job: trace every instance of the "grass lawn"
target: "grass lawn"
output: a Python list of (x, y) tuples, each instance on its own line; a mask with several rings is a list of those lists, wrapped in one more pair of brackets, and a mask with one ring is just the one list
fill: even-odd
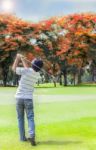
[[(50, 84), (40, 84), (38, 87), (36, 84), (36, 88), (34, 92), (38, 95), (38, 94), (42, 95), (40, 94), (46, 94), (44, 95), (48, 94), (52, 95), (56, 94), (54, 95), (62, 94), (66, 95), (66, 94), (70, 95), (71, 94), (79, 94), (83, 95), (90, 94), (96, 94), (96, 84), (87, 85), (75, 86), (69, 86), (65, 87), (63, 86), (59, 86), (58, 83), (56, 88), (54, 88), (54, 85), (49, 83)], [(12, 93), (14, 93), (15, 95), (16, 89), (17, 88), (9, 87), (0, 87), (0, 94), (3, 94), (4, 91), (8, 93), (10, 93), (12, 90)], [(12, 98), (12, 94), (11, 95)]]
[[(39, 103), (36, 99), (34, 104), (35, 106), (35, 113), (36, 131), (37, 147), (33, 147), (29, 144), (31, 143), (25, 142), (23, 143), (19, 141), (18, 134), (17, 121), (16, 116), (15, 105), (10, 103), (14, 98), (14, 94), (16, 90), (16, 88), (10, 88), (6, 87), (6, 88), (1, 87), (0, 90), (0, 101), (5, 101), (5, 104), (0, 104), (0, 150), (32, 150), (30, 149), (37, 150), (96, 150), (96, 99), (91, 99), (87, 101), (70, 101), (54, 102), (46, 103), (48, 102), (43, 103)], [(80, 87), (69, 87), (45, 88), (39, 88), (38, 87), (34, 94), (47, 94), (45, 95), (54, 94), (68, 94), (72, 95), (77, 94), (82, 95), (87, 94), (91, 95), (96, 94), (96, 91), (95, 86), (84, 86)]]

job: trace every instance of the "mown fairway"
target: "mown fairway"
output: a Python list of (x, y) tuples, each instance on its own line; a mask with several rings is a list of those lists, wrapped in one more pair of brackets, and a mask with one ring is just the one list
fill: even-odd
[[(18, 133), (16, 114), (14, 101), (15, 103), (14, 94), (17, 88), (0, 88), (0, 150), (29, 150), (33, 149), (40, 150), (96, 150), (96, 97), (95, 99), (96, 87), (94, 86), (85, 86), (81, 87), (68, 87), (64, 88), (60, 87), (56, 88), (38, 88), (35, 92), (35, 99), (34, 103), (35, 107), (35, 113), (36, 131), (37, 147), (33, 147), (27, 142), (21, 143), (23, 142), (19, 142)], [(71, 98), (67, 100), (63, 101), (60, 101), (60, 99), (56, 100), (56, 101), (52, 99), (51, 95), (64, 95), (64, 96), (68, 95), (72, 95), (81, 97), (86, 96), (84, 97), (89, 96), (88, 100), (76, 100), (76, 98), (71, 100)], [(43, 95), (45, 94), (46, 95), (45, 99), (39, 101), (39, 95)], [(50, 95), (50, 100), (45, 101), (47, 100), (49, 95)]]

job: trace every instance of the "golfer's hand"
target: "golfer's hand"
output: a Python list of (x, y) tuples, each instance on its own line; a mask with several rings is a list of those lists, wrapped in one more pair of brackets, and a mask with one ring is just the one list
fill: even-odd
[(21, 60), (21, 54), (17, 54), (16, 57), (18, 60)]

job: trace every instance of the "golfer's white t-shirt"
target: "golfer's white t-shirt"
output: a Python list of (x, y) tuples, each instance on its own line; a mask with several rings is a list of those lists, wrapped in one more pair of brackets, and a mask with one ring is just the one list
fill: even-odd
[(21, 79), (20, 79), (18, 88), (15, 96), (16, 98), (31, 99), (33, 98), (34, 85), (38, 80), (38, 79), (40, 76), (39, 72), (35, 72), (32, 68), (27, 68), (17, 67), (16, 70), (16, 74), (21, 75)]

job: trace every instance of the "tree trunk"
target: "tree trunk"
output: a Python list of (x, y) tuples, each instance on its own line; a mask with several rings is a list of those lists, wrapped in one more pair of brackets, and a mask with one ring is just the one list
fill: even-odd
[(95, 78), (96, 74), (95, 67), (93, 67), (92, 70), (92, 82), (95, 82)]
[(82, 70), (83, 69), (79, 68), (78, 73), (78, 79), (77, 83), (79, 84), (83, 81), (81, 81)]
[(6, 86), (7, 84), (7, 78), (8, 74), (9, 66), (5, 65), (7, 66), (2, 66), (2, 70), (3, 78), (3, 85)]
[(62, 75), (60, 73), (59, 80), (59, 84), (62, 85)]
[(13, 77), (13, 86), (18, 86), (19, 82), (19, 76), (16, 74), (14, 74)]
[(75, 79), (76, 75), (74, 73), (73, 78), (73, 83), (75, 87)]
[(67, 86), (67, 72), (65, 71), (63, 72), (64, 80), (64, 86)]
[(53, 81), (54, 85), (55, 88), (56, 86), (56, 81)]
[(64, 86), (67, 86), (67, 60), (66, 59), (62, 61), (61, 68), (64, 78)]
[(9, 73), (3, 72), (3, 86), (6, 87), (7, 83), (7, 74)]

